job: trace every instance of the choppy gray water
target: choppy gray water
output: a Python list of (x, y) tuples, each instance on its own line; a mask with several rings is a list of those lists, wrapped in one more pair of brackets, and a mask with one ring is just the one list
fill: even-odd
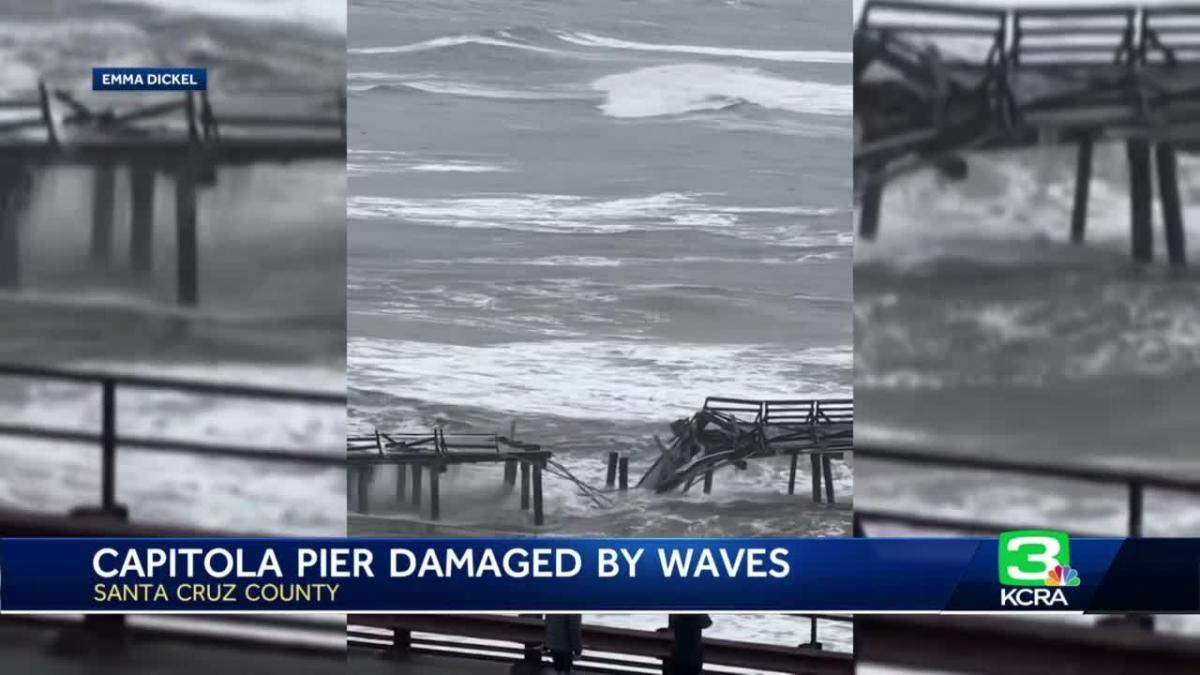
[[(199, 193), (200, 307), (188, 311), (175, 306), (174, 206), (172, 184), (163, 176), (156, 186), (155, 270), (150, 279), (138, 279), (127, 271), (129, 204), (126, 172), (118, 170), (113, 268), (98, 270), (89, 260), (91, 173), (72, 166), (33, 170), (29, 206), (20, 219), (22, 290), (0, 294), (0, 361), (29, 362), (336, 390), (344, 385), (344, 176), (338, 162), (308, 162), (284, 166), (265, 165), (221, 170), (216, 185)], [(28, 97), (39, 81), (89, 96), (92, 66), (208, 66), (210, 87), (220, 95), (252, 95), (261, 90), (327, 89), (334, 95), (344, 82), (344, 16), (318, 0), (275, 0), (264, 3), (151, 1), (59, 0), (0, 4), (0, 97)], [(118, 473), (118, 498), (130, 506), (133, 518), (238, 530), (338, 533), (345, 530), (341, 472), (251, 465), (240, 461), (122, 451)], [(121, 433), (160, 435), (181, 439), (300, 446), (340, 453), (345, 419), (337, 408), (261, 404), (152, 391), (121, 394), (117, 415)], [(93, 447), (0, 439), (0, 505), (56, 511), (98, 500), (97, 451)], [(9, 378), (0, 383), (0, 415), (7, 421), (95, 431), (100, 422), (96, 388)], [(115, 94), (108, 99), (117, 108), (130, 102)]]
[[(520, 437), (545, 444), (584, 480), (601, 483), (607, 450), (631, 451), (634, 475), (647, 467), (655, 454), (652, 436), (714, 395), (761, 397), (844, 394), (850, 387), (849, 53), (845, 51), (848, 8), (842, 3), (677, 1), (633, 4), (445, 1), (435, 3), (353, 2), (350, 17), (350, 377), (353, 426), (368, 428), (503, 431), (517, 418)], [(549, 528), (557, 532), (609, 534), (833, 534), (845, 531), (846, 510), (815, 508), (786, 495), (786, 464), (760, 463), (741, 475), (720, 475), (714, 496), (658, 497), (634, 493), (610, 510), (595, 509), (568, 485), (548, 485)], [(509, 531), (526, 525), (492, 470), (465, 470), (449, 479), (443, 517), (450, 523)], [(849, 471), (838, 483), (844, 501), (850, 494)]]
[[(635, 480), (656, 455), (652, 434), (669, 435), (669, 421), (692, 413), (708, 395), (764, 397), (847, 394), (851, 384), (850, 86), (849, 7), (843, 2), (673, 0), (641, 3), (444, 1), (420, 3), (355, 0), (350, 13), (349, 377), (352, 427), (418, 431), (439, 423), (451, 431), (506, 431), (514, 418), (521, 438), (542, 443), (583, 480), (601, 486), (607, 451), (629, 451)], [(658, 496), (634, 489), (611, 509), (596, 508), (570, 485), (547, 479), (547, 532), (598, 535), (835, 535), (848, 533), (851, 472), (843, 467), (837, 481), (842, 506), (831, 510), (785, 494), (787, 465), (781, 460), (718, 475), (714, 495)], [(442, 479), (442, 532), (532, 532), (496, 468), (462, 468)], [(793, 645), (806, 639), (807, 622), (794, 617), (717, 617), (721, 636)], [(419, 515), (386, 503), (391, 481), (381, 480), (372, 518), (351, 518), (350, 532), (410, 532)], [(851, 648), (845, 627), (822, 625), (822, 638), (835, 649)], [(662, 621), (651, 616), (615, 616), (604, 622), (650, 629)]]

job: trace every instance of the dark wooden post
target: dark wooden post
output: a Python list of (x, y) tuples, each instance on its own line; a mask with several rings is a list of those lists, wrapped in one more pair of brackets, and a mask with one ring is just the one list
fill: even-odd
[(505, 484), (511, 486), (515, 485), (517, 470), (517, 460), (513, 459), (505, 460), (504, 471), (504, 480)]
[(408, 485), (407, 480), (407, 466), (404, 464), (396, 464), (397, 473), (396, 486), (396, 499), (398, 505), (402, 505), (407, 497), (407, 489)]
[(836, 504), (833, 478), (832, 473), (832, 458), (827, 454), (821, 454), (821, 458), (822, 473), (824, 478), (826, 499), (827, 504)]
[(106, 513), (115, 513), (117, 509), (115, 496), (116, 488), (115, 484), (116, 444), (116, 399), (115, 382), (111, 380), (104, 380), (102, 387), (102, 487), (101, 509)]
[(619, 453), (615, 451), (610, 451), (607, 458), (606, 477), (605, 486), (610, 489), (615, 486)]
[(820, 457), (815, 453), (811, 453), (810, 458), (812, 477), (812, 495), (814, 503), (821, 503), (821, 474)]
[(530, 503), (530, 469), (528, 461), (521, 461), (520, 466), (521, 498), (520, 506), (522, 510), (528, 510)]
[(880, 164), (873, 164), (869, 167), (870, 175), (864, 178), (866, 182), (861, 194), (859, 232), (859, 236), (866, 240), (872, 240), (877, 236), (884, 188), (884, 182), (879, 175), (883, 168)]
[(1178, 266), (1186, 266), (1185, 236), (1178, 182), (1176, 154), (1174, 148), (1168, 144), (1158, 144), (1156, 150), (1156, 165), (1158, 177), (1168, 258), (1171, 265)]
[(1077, 152), (1077, 171), (1071, 229), (1071, 242), (1080, 243), (1084, 241), (1085, 235), (1093, 158), (1093, 139), (1089, 136), (1082, 139), (1079, 144)]
[(628, 464), (629, 460), (628, 456), (621, 456), (618, 461), (618, 484), (619, 490), (624, 491), (628, 489), (629, 480), (628, 471)]
[(19, 221), (16, 209), (5, 201), (4, 195), (0, 193), (0, 289), (15, 290), (20, 287), (20, 244)]
[(435, 521), (439, 519), (440, 515), (440, 475), (442, 471), (442, 465), (436, 464), (431, 467), (430, 474), (430, 519)]
[(544, 522), (543, 487), (543, 478), (542, 463), (540, 462), (533, 466), (533, 500), (534, 522), (535, 526), (542, 526)]
[(422, 466), (419, 464), (412, 464), (412, 478), (411, 505), (419, 509), (421, 502), (421, 482)]
[(106, 266), (111, 261), (115, 196), (115, 167), (110, 164), (102, 164), (95, 167), (93, 175), (91, 253), (93, 261)]
[(1128, 537), (1141, 537), (1143, 528), (1143, 508), (1144, 504), (1143, 495), (1143, 486), (1139, 483), (1130, 483), (1129, 488), (1128, 519)]
[(1150, 262), (1153, 258), (1152, 207), (1152, 178), (1150, 166), (1150, 150), (1148, 141), (1141, 139), (1132, 139), (1127, 142), (1127, 151), (1129, 163), (1131, 206), (1131, 249), (1133, 261), (1141, 263)]
[(400, 628), (395, 628), (393, 631), (392, 649), (396, 651), (407, 652), (412, 646), (411, 630)]
[(710, 494), (712, 490), (713, 486), (713, 471), (707, 471), (704, 476), (704, 482), (703, 489), (705, 494)]
[(788, 495), (795, 495), (795, 487), (797, 475), (798, 461), (799, 453), (793, 452), (791, 455), (788, 488)]
[(133, 165), (130, 172), (131, 204), (130, 265), (134, 273), (143, 274), (151, 270), (153, 265), (153, 229), (155, 174), (153, 170), (144, 166)]
[(196, 208), (196, 168), (193, 161), (187, 159), (179, 168), (175, 179), (178, 297), (180, 305), (195, 306), (198, 301), (198, 262)]

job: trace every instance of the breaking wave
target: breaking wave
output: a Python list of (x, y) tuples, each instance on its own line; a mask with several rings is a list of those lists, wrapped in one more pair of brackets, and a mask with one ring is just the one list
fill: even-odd
[(847, 64), (853, 61), (852, 53), (847, 52), (812, 50), (770, 50), (648, 43), (624, 40), (590, 33), (557, 33), (559, 39), (579, 46), (664, 53), (676, 53), (784, 62), (807, 63), (828, 63)]
[(849, 115), (852, 109), (852, 86), (788, 79), (751, 68), (696, 63), (647, 67), (629, 72), (605, 76), (595, 81), (591, 86), (606, 96), (601, 108), (605, 115), (621, 118), (646, 118), (725, 109), (744, 104), (803, 114), (838, 116)]

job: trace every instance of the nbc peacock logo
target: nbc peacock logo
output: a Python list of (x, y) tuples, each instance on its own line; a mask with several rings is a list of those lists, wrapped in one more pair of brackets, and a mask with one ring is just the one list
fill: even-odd
[(1069, 536), (1063, 532), (1047, 530), (1006, 531), (1000, 535), (998, 545), (999, 580), (1002, 585), (1000, 596), (1000, 607), (1041, 608), (1068, 607), (1069, 601), (1064, 589), (1079, 586), (1081, 582), (1079, 574), (1071, 565)]

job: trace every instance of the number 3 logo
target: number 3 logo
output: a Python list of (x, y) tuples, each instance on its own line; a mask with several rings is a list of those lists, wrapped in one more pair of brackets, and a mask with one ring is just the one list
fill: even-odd
[(1046, 586), (1046, 576), (1058, 565), (1068, 566), (1070, 562), (1068, 534), (1062, 532), (1046, 530), (1028, 530), (1001, 533), (999, 541), (999, 576), (1001, 584), (1017, 586)]

